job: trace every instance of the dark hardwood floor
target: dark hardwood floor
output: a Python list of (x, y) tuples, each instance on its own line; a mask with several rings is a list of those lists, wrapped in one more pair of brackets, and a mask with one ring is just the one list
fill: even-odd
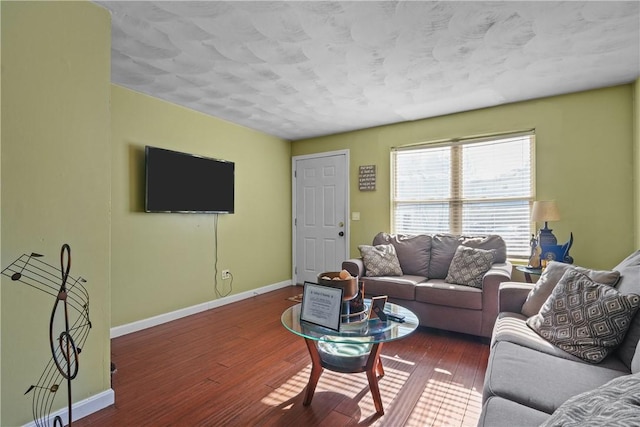
[(421, 328), (406, 338), (385, 344), (381, 351), (385, 375), (379, 382), (385, 414), (377, 417), (365, 374), (339, 374), (325, 370), (320, 379), (311, 406), (302, 406), (303, 392), (310, 373), (310, 358), (303, 339), (286, 330), (280, 323), (280, 314), (293, 303), (288, 297), (301, 293), (301, 287), (288, 287), (112, 340), (112, 360), (118, 368), (113, 378), (116, 404), (75, 422), (74, 426), (347, 426), (355, 425), (400, 426), (476, 426), (481, 407), (481, 392), (489, 351), (488, 345), (478, 338)]

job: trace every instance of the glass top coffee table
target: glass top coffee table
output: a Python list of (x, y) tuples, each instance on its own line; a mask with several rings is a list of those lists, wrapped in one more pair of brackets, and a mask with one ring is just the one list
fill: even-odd
[[(383, 376), (384, 372), (380, 358), (383, 343), (403, 338), (410, 334), (418, 327), (419, 321), (413, 312), (401, 306), (387, 302), (384, 308), (384, 312), (404, 316), (404, 323), (391, 320), (383, 321), (377, 318), (345, 323), (342, 323), (339, 331), (333, 330), (306, 322), (300, 320), (301, 304), (294, 305), (283, 312), (281, 319), (283, 325), (291, 332), (304, 338), (312, 361), (312, 368), (303, 403), (306, 406), (310, 404), (318, 381), (324, 369), (344, 373), (353, 373), (366, 372), (376, 411), (380, 415), (384, 414), (378, 383), (378, 378)], [(365, 306), (370, 307), (370, 300), (365, 300)]]

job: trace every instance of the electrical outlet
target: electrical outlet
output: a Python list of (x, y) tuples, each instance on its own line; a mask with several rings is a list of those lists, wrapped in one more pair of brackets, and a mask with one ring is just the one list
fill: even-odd
[(229, 270), (222, 270), (221, 275), (221, 276), (223, 280), (228, 279), (230, 278), (231, 274)]

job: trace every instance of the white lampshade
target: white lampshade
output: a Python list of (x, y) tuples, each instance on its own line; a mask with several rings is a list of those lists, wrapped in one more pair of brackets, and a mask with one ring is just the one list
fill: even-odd
[(554, 199), (550, 201), (534, 201), (531, 215), (532, 221), (537, 222), (557, 221), (560, 220), (560, 216), (558, 208)]

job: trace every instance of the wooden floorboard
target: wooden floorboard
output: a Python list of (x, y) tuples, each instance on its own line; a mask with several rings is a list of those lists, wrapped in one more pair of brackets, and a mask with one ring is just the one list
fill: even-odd
[(280, 313), (295, 303), (286, 298), (302, 293), (300, 287), (288, 287), (111, 340), (112, 360), (118, 367), (112, 382), (116, 404), (72, 423), (75, 427), (128, 426), (400, 426), (475, 426), (480, 415), (482, 386), (489, 353), (488, 344), (477, 337), (421, 328), (406, 338), (384, 344), (381, 355), (385, 372), (379, 383), (385, 414), (377, 416), (365, 374), (341, 374), (325, 370), (320, 378), (311, 406), (302, 406), (303, 395), (311, 368), (310, 358), (303, 339), (286, 330), (280, 323)]

